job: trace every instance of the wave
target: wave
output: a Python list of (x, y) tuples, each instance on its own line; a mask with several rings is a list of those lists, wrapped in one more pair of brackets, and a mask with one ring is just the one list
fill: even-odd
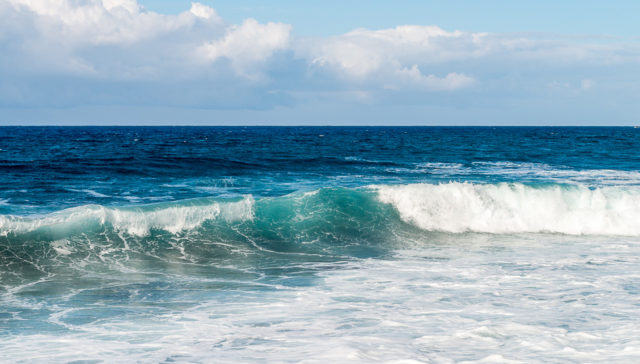
[(253, 213), (254, 201), (252, 197), (247, 197), (239, 201), (227, 202), (214, 201), (209, 199), (189, 200), (171, 204), (160, 204), (137, 207), (127, 207), (121, 208), (96, 205), (88, 205), (64, 210), (41, 217), (23, 217), (8, 215), (0, 215), (0, 236), (14, 235), (40, 231), (59, 233), (89, 230), (96, 227), (103, 227), (107, 225), (118, 231), (134, 236), (146, 236), (153, 230), (162, 230), (175, 234), (182, 231), (195, 229), (207, 221), (221, 219), (228, 222), (252, 219)]
[(500, 234), (517, 233), (557, 233), (575, 235), (613, 235), (640, 236), (640, 186), (590, 188), (582, 186), (553, 184), (535, 186), (515, 183), (480, 184), (452, 182), (440, 184), (375, 185), (360, 189), (330, 188), (278, 197), (255, 199), (251, 195), (238, 200), (199, 199), (141, 206), (117, 207), (90, 205), (73, 208), (42, 216), (23, 216), (0, 215), (0, 237), (8, 238), (38, 232), (57, 238), (108, 228), (135, 237), (145, 237), (156, 231), (178, 234), (201, 229), (208, 221), (219, 226), (243, 223), (257, 235), (277, 236), (280, 240), (333, 234), (337, 231), (350, 234), (353, 239), (376, 230), (399, 230), (408, 224), (423, 230), (451, 233), (471, 232)]
[(315, 191), (272, 198), (256, 198), (249, 196), (234, 200), (199, 199), (131, 207), (112, 207), (90, 205), (63, 210), (49, 215), (23, 217), (0, 214), (0, 286), (19, 284), (57, 274), (83, 273), (88, 269), (95, 273), (142, 272), (155, 272), (159, 274), (189, 272), (196, 274), (247, 274), (245, 270), (268, 269), (296, 261), (303, 263), (360, 257), (378, 256), (389, 251), (393, 245), (391, 230), (398, 223), (402, 224), (391, 206), (379, 202), (372, 191), (335, 188), (326, 188)]
[(0, 288), (46, 278), (51, 274), (82, 274), (87, 270), (97, 273), (140, 272), (204, 274), (245, 274), (256, 269), (270, 269), (298, 261), (301, 270), (308, 263), (383, 256), (408, 247), (440, 241), (465, 241), (479, 237), (463, 233), (514, 234), (525, 233), (549, 233), (554, 234), (640, 236), (640, 187), (603, 187), (594, 189), (570, 185), (478, 184), (453, 182), (442, 184), (377, 185), (357, 189), (329, 188), (277, 197), (255, 198), (251, 196), (233, 200), (201, 199), (124, 207), (90, 205), (73, 208), (42, 216), (0, 216)]
[(403, 220), (425, 230), (439, 231), (453, 233), (473, 232), (502, 234), (509, 233), (557, 233), (575, 235), (617, 235), (640, 236), (640, 187), (604, 187), (592, 189), (582, 186), (555, 185), (531, 186), (518, 183), (478, 184), (453, 182), (445, 184), (418, 184), (391, 186), (376, 186), (380, 201), (393, 205)]

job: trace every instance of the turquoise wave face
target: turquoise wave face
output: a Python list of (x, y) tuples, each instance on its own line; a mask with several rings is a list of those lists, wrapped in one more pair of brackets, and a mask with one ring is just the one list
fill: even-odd
[(184, 266), (185, 272), (201, 266), (204, 274), (211, 274), (210, 266), (228, 265), (237, 269), (261, 269), (278, 261), (284, 267), (293, 262), (332, 260), (381, 255), (393, 245), (392, 234), (402, 223), (392, 206), (379, 202), (374, 192), (366, 190), (334, 189), (322, 189), (313, 192), (255, 200), (251, 197), (230, 200), (202, 199), (134, 207), (117, 208), (98, 206), (85, 206), (39, 217), (25, 218), (2, 215), (2, 235), (0, 239), (0, 262), (5, 268), (2, 273), (3, 280), (23, 284), (26, 279), (40, 279), (51, 274), (66, 274), (75, 269), (80, 274), (90, 271), (105, 273), (112, 272), (166, 272), (168, 266)]

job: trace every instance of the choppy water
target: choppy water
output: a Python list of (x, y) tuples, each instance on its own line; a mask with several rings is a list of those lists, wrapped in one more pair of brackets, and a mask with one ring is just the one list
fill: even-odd
[(640, 130), (631, 128), (205, 128), (108, 128), (0, 127), (0, 361), (13, 362), (397, 362), (634, 362), (640, 360)]

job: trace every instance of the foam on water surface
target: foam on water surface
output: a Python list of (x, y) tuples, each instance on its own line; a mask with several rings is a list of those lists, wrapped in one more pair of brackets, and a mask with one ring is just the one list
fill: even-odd
[(96, 205), (91, 205), (73, 208), (39, 217), (0, 216), (0, 235), (28, 233), (42, 229), (57, 230), (70, 230), (87, 228), (92, 225), (104, 226), (106, 223), (118, 231), (126, 232), (131, 235), (140, 236), (148, 235), (152, 229), (163, 230), (173, 233), (196, 228), (206, 221), (221, 219), (228, 222), (251, 219), (253, 214), (253, 200), (250, 196), (238, 202), (186, 201), (179, 204), (167, 204), (145, 207), (114, 208)]
[[(26, 358), (36, 362), (54, 361), (95, 360), (207, 362), (212, 358), (226, 362), (259, 362), (263, 361), (320, 363), (329, 361), (348, 362), (464, 362), (633, 361), (640, 352), (640, 331), (634, 321), (640, 319), (636, 306), (639, 277), (628, 272), (638, 264), (639, 241), (631, 239), (618, 240), (614, 246), (609, 240), (577, 238), (571, 240), (545, 239), (524, 236), (517, 240), (497, 237), (463, 235), (453, 238), (444, 236), (427, 246), (423, 242), (405, 247), (392, 259), (366, 259), (343, 263), (308, 264), (305, 268), (316, 272), (313, 285), (295, 286), (272, 282), (266, 291), (248, 289), (220, 294), (213, 291), (185, 292), (173, 300), (177, 303), (148, 300), (139, 286), (123, 286), (120, 292), (128, 297), (128, 310), (114, 316), (108, 302), (84, 308), (73, 305), (74, 296), (67, 297), (45, 320), (50, 324), (65, 327), (58, 332), (0, 337), (3, 348), (0, 358), (12, 360)], [(152, 316), (139, 308), (150, 305), (163, 307)], [(69, 350), (59, 350), (62, 343)], [(104, 287), (105, 293), (115, 287)]]
[(467, 231), (503, 234), (529, 232), (570, 234), (579, 235), (640, 235), (640, 188), (603, 187), (592, 189), (582, 186), (549, 185), (540, 187), (533, 187), (522, 184), (489, 184), (449, 183), (436, 185), (424, 184), (373, 187), (378, 191), (381, 201), (392, 204), (404, 220), (426, 230), (431, 230), (458, 233)]

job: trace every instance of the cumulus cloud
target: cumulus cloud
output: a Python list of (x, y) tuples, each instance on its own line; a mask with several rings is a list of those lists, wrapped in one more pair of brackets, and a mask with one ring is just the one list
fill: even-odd
[(475, 75), (468, 73), (467, 69), (477, 69), (480, 64), (483, 70), (493, 70), (504, 73), (509, 67), (519, 66), (521, 72), (543, 68), (571, 67), (576, 65), (603, 66), (625, 63), (637, 63), (640, 58), (640, 44), (586, 37), (578, 38), (539, 34), (497, 34), (454, 31), (447, 31), (436, 26), (425, 26), (411, 25), (379, 30), (358, 29), (342, 35), (328, 38), (300, 41), (296, 50), (299, 56), (309, 60), (310, 64), (319, 69), (330, 70), (355, 83), (374, 81), (388, 89), (399, 89), (403, 86), (422, 85), (431, 90), (450, 90), (470, 87), (482, 81)]
[(418, 86), (421, 86), (433, 90), (453, 90), (469, 86), (474, 83), (474, 79), (466, 75), (453, 72), (443, 77), (438, 77), (434, 75), (423, 75), (417, 65), (414, 64), (411, 68), (403, 68), (397, 71), (397, 75), (396, 78), (401, 81), (406, 81)]
[(214, 19), (217, 21), (221, 21), (221, 18), (219, 17), (214, 9), (205, 5), (198, 3), (192, 3), (191, 6), (190, 12), (196, 16), (200, 18), (209, 19)]
[(310, 46), (304, 47), (300, 51), (303, 56), (310, 58), (312, 63), (321, 66), (331, 67), (347, 76), (355, 78), (363, 78), (376, 72), (390, 68), (398, 71), (416, 64), (427, 64), (440, 63), (462, 56), (469, 57), (478, 51), (478, 44), (484, 34), (463, 33), (458, 31), (448, 32), (436, 26), (400, 26), (392, 29), (375, 30), (359, 29), (337, 37), (311, 42)]
[[(640, 44), (637, 40), (565, 37), (556, 35), (479, 33), (444, 29), (430, 25), (404, 25), (387, 29), (357, 29), (339, 36), (295, 38), (291, 25), (247, 19), (237, 24), (228, 24), (212, 7), (196, 2), (179, 14), (167, 15), (149, 11), (134, 0), (0, 0), (0, 106), (69, 105), (87, 103), (145, 105), (170, 104), (188, 107), (211, 107), (266, 108), (334, 97), (342, 101), (374, 103), (385, 97), (422, 103), (439, 95), (450, 98), (456, 95), (521, 95), (544, 94), (552, 91), (555, 96), (580, 90), (582, 95), (595, 94), (624, 74), (633, 74), (640, 62)], [(630, 72), (612, 72), (613, 66), (630, 68)]]
[[(36, 32), (35, 36), (60, 44), (69, 45), (128, 44), (147, 38), (152, 38), (160, 34), (177, 31), (182, 28), (193, 26), (198, 15), (192, 11), (188, 11), (176, 16), (168, 16), (145, 11), (139, 6), (135, 0), (89, 0), (83, 1), (61, 0), (7, 0), (11, 6), (4, 11), (11, 13), (2, 15), (17, 17), (28, 24)], [(199, 4), (193, 4), (202, 12), (204, 6)], [(24, 39), (29, 41), (34, 39)]]
[(227, 58), (238, 72), (243, 75), (250, 75), (251, 69), (257, 63), (262, 62), (267, 59), (276, 51), (284, 49), (288, 46), (289, 36), (291, 29), (290, 25), (270, 22), (266, 24), (261, 24), (253, 19), (248, 19), (238, 26), (232, 26), (228, 28), (224, 37), (220, 39), (204, 44), (198, 48), (197, 53), (205, 60), (210, 61), (214, 61), (221, 58)]
[(251, 19), (238, 26), (226, 24), (214, 9), (199, 3), (193, 3), (190, 9), (176, 15), (165, 15), (145, 10), (134, 0), (8, 0), (0, 9), (0, 18), (14, 20), (0, 25), (0, 33), (13, 34), (14, 44), (8, 44), (7, 61), (13, 60), (14, 67), (37, 72), (65, 72), (98, 77), (148, 79), (193, 73), (193, 68), (198, 66), (198, 50), (207, 49), (205, 53), (211, 61), (221, 57), (229, 58), (239, 73), (246, 73), (248, 65), (255, 65), (286, 45), (290, 27), (284, 24), (270, 23), (263, 25)]

